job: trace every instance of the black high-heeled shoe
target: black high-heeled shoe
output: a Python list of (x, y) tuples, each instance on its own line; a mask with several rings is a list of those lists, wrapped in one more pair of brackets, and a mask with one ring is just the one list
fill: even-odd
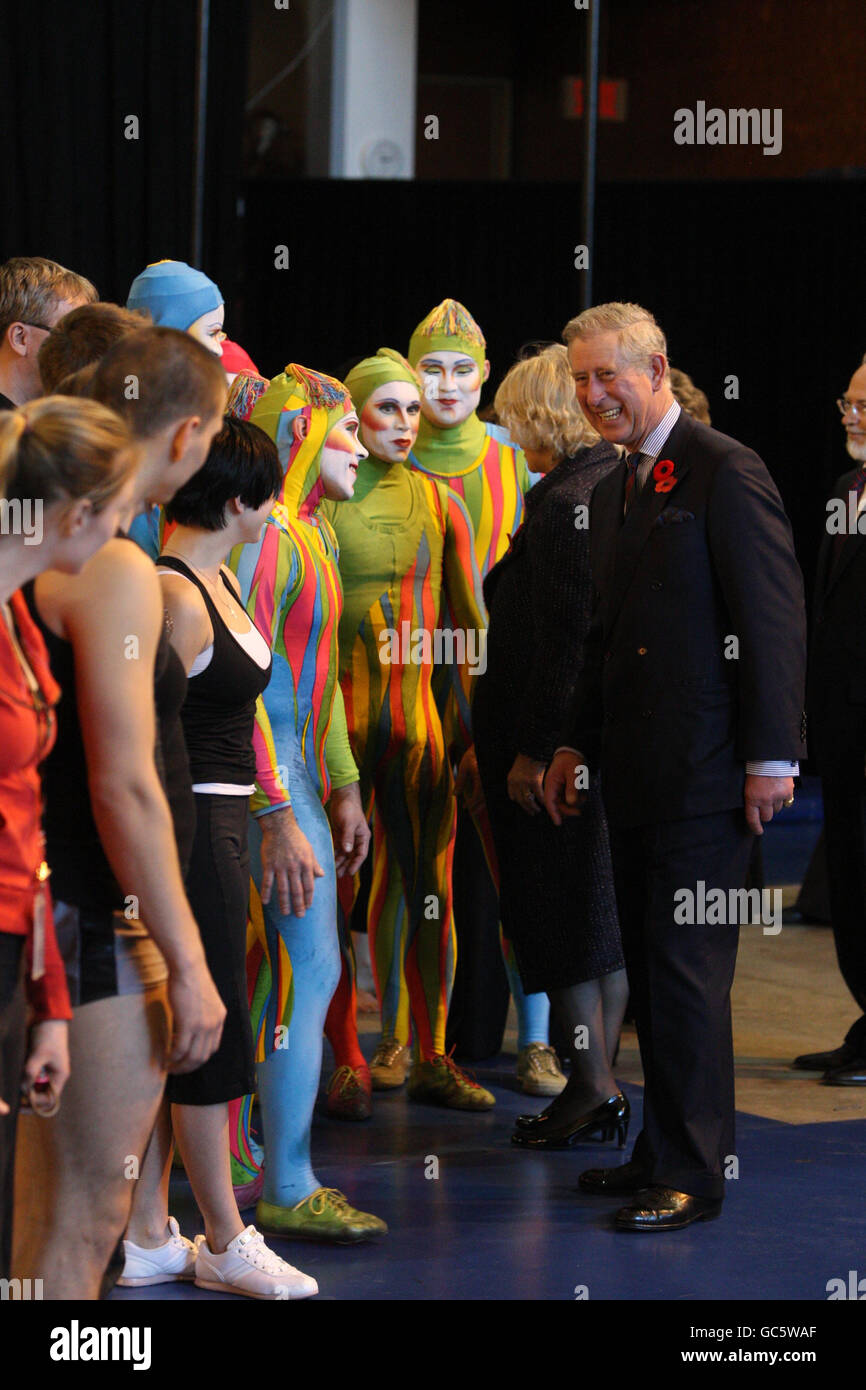
[(586, 1114), (573, 1121), (557, 1123), (555, 1115), (544, 1112), (534, 1117), (525, 1117), (536, 1122), (531, 1128), (516, 1128), (510, 1141), (517, 1146), (538, 1149), (566, 1149), (598, 1135), (602, 1143), (617, 1139), (619, 1148), (625, 1147), (630, 1120), (630, 1105), (623, 1093), (617, 1093)]

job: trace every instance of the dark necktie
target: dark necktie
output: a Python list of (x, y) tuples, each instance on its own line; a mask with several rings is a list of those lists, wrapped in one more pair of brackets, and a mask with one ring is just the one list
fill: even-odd
[(625, 488), (624, 517), (628, 513), (639, 491), (638, 472), (643, 456), (640, 452), (626, 454), (626, 460), (627, 471)]

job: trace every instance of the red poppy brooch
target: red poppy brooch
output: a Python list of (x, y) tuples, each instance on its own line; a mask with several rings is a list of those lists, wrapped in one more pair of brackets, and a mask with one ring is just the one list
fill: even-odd
[(676, 484), (675, 465), (671, 459), (662, 459), (657, 461), (651, 474), (655, 484), (654, 492), (659, 493), (666, 493), (671, 491)]

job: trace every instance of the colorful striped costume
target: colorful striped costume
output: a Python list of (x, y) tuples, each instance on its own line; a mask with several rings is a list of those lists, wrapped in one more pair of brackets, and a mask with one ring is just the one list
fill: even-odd
[[(475, 534), (475, 554), (482, 579), (508, 548), (510, 539), (523, 521), (523, 498), (531, 483), (525, 459), (502, 427), (482, 422), (474, 411), (465, 420), (451, 428), (442, 428), (422, 417), (416, 444), (408, 462), (421, 475), (444, 483), (463, 500)], [(411, 338), (408, 357), (414, 367), (429, 354), (439, 352), (463, 352), (481, 368), (485, 359), (485, 339), (473, 317), (457, 300), (445, 299), (419, 324)], [(548, 1042), (548, 1002), (545, 995), (525, 995), (511, 944), (501, 932), (503, 959), (518, 1015), (519, 1047), (533, 1041)], [(436, 686), (449, 746), (453, 745), (457, 711), (457, 693), (443, 681)], [(487, 814), (473, 818), (488, 869), (498, 889), (498, 869)]]
[[(434, 661), (442, 659), (442, 641), (451, 652), (451, 622), (462, 638), (454, 666), (459, 693), (457, 737), (464, 749), (471, 741), (468, 723), (472, 676), (482, 662), (485, 620), (471, 524), (461, 500), (442, 484), (372, 454), (360, 463), (353, 501), (322, 506), (337, 534), (345, 603), (339, 631), (340, 672), (350, 743), (360, 772), (362, 800), (373, 828), (373, 874), (367, 916), (371, 953), (385, 1036), (407, 1041), (411, 1013), (417, 1055), (424, 1060), (444, 1053), (446, 1022), (455, 962), (451, 877), (455, 824), (452, 770), (432, 687)], [(386, 349), (355, 367), (345, 380), (359, 415), (371, 391), (396, 379), (418, 384), (404, 360)], [(340, 1063), (340, 1014), (348, 1002), (337, 993), (329, 1017), (329, 1035)], [(348, 919), (354, 897), (350, 892), (342, 902)]]
[[(264, 1200), (290, 1207), (319, 1187), (310, 1161), (310, 1127), (319, 1080), (324, 1019), (340, 974), (334, 858), (330, 827), (323, 806), (331, 788), (358, 780), (346, 734), (343, 704), (337, 679), (337, 636), (342, 597), (333, 530), (317, 511), (323, 494), (320, 472), (321, 451), (331, 427), (352, 408), (341, 384), (292, 363), (264, 392), (249, 417), (275, 439), (286, 470), (283, 489), (258, 543), (238, 547), (230, 557), (250, 616), (273, 646), (273, 676), (259, 708), (254, 739), (258, 772), (250, 841), (253, 882), (248, 939), (248, 986), (256, 1048), (258, 1091), (267, 1145)], [(260, 818), (290, 804), (326, 875), (316, 881), (313, 902), (303, 919), (281, 914), (275, 887), (270, 902), (263, 906), (254, 885), (261, 881)], [(263, 1158), (249, 1133), (250, 1097), (231, 1107), (232, 1181), (240, 1187), (256, 1179)], [(300, 417), (309, 423), (306, 437), (297, 439), (292, 424)]]

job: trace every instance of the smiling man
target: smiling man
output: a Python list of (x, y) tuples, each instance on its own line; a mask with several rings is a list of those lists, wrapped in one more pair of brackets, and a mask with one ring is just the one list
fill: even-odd
[(579, 812), (580, 764), (600, 762), (623, 943), (644, 1072), (644, 1126), (630, 1161), (621, 1168), (591, 1170), (580, 1177), (584, 1191), (635, 1199), (616, 1216), (619, 1230), (671, 1230), (720, 1214), (726, 1161), (734, 1152), (734, 1098), (730, 998), (738, 941), (738, 921), (677, 922), (675, 907), (685, 891), (742, 889), (754, 836), (791, 797), (803, 741), (804, 623), (802, 581), (781, 499), (763, 464), (751, 450), (684, 414), (667, 384), (666, 339), (650, 313), (636, 305), (612, 303), (586, 310), (563, 330), (581, 409), (602, 438), (625, 447), (628, 456), (594, 490), (590, 513), (591, 566), (599, 599), (568, 726), (546, 776), (544, 800), (554, 822)]
[(866, 762), (866, 522), (862, 521), (866, 504), (866, 356), (837, 404), (842, 416), (847, 452), (856, 465), (837, 480), (827, 511), (815, 586), (808, 697), (811, 754), (821, 774), (832, 924), (840, 970), (861, 1012), (840, 1046), (830, 1051), (800, 1055), (793, 1064), (800, 1069), (824, 1071), (824, 1084), (866, 1086), (866, 784), (863, 767)]

